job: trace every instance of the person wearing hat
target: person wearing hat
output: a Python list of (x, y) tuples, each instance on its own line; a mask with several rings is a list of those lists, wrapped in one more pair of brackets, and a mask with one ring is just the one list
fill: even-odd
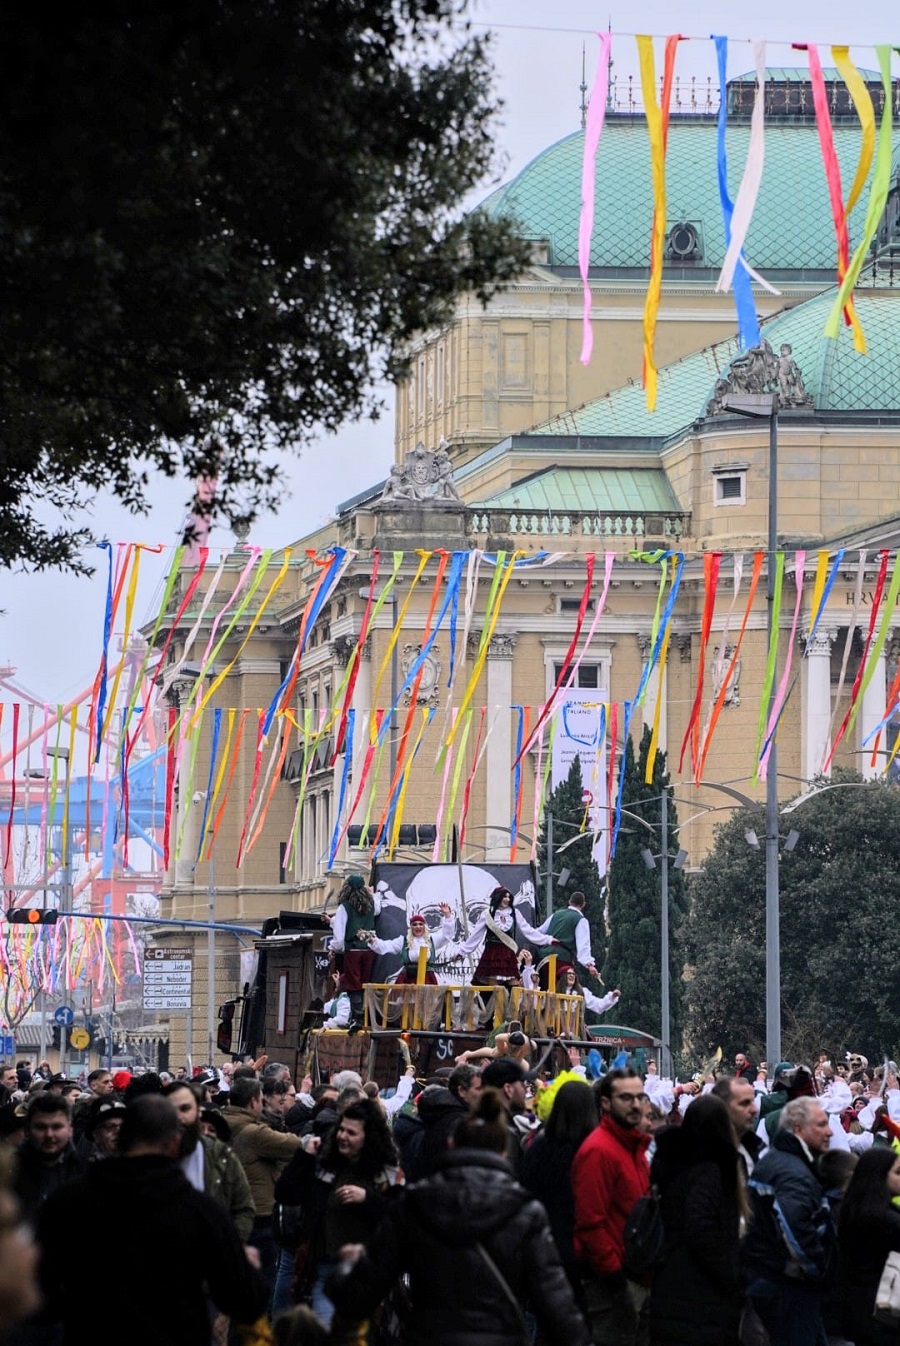
[(401, 968), (394, 980), (396, 984), (417, 984), (419, 952), (424, 948), (427, 953), (425, 984), (437, 985), (435, 965), (437, 951), (452, 941), (455, 933), (455, 922), (448, 904), (440, 903), (441, 923), (440, 930), (433, 935), (429, 934), (425, 915), (414, 912), (409, 919), (409, 934), (389, 940), (380, 939), (373, 932), (368, 940), (369, 946), (376, 954), (383, 955), (402, 953), (403, 961)]
[(334, 954), (343, 956), (341, 968), (344, 989), (350, 997), (354, 1018), (361, 1021), (363, 1012), (363, 990), (365, 983), (371, 981), (376, 954), (369, 944), (369, 935), (374, 935), (374, 923), (382, 908), (382, 896), (378, 893), (372, 893), (361, 874), (355, 873), (348, 877), (339, 892), (339, 905), (332, 918), (325, 914), (331, 925), (331, 949)]
[(111, 1094), (107, 1096), (97, 1096), (90, 1102), (84, 1125), (83, 1136), (77, 1148), (79, 1154), (89, 1162), (94, 1162), (118, 1156), (118, 1139), (127, 1109), (124, 1103)]
[(118, 1070), (112, 1076), (112, 1080), (113, 1088), (120, 1098), (131, 1082), (132, 1076), (130, 1071), (126, 1070)]
[(352, 1008), (349, 995), (344, 988), (342, 976), (336, 972), (333, 976), (335, 991), (335, 996), (324, 1004), (323, 1008), (324, 1020), (322, 1026), (325, 1030), (347, 1029), (351, 1023), (352, 1015)]

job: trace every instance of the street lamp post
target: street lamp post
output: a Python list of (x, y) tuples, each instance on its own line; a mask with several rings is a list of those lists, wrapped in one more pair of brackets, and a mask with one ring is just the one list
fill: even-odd
[[(661, 1067), (664, 1074), (671, 1075), (671, 985), (670, 960), (669, 862), (673, 860), (675, 869), (681, 869), (688, 857), (688, 852), (680, 848), (675, 856), (670, 856), (668, 841), (668, 806), (671, 787), (664, 786), (660, 797), (661, 813), (659, 825), (655, 824), (624, 807), (620, 811), (622, 816), (641, 825), (655, 838), (658, 825), (660, 839), (660, 852), (657, 857), (648, 848), (642, 849), (642, 858), (649, 869), (656, 868), (656, 859), (662, 860), (660, 876), (660, 956), (661, 960), (660, 979), (661, 1013), (660, 1033), (661, 1045)], [(591, 833), (583, 832), (560, 846), (561, 852)], [(640, 802), (655, 802), (655, 797)]]
[[(780, 926), (777, 742), (773, 731), (767, 768), (766, 791), (765, 879), (766, 945), (766, 1049), (768, 1062), (781, 1061), (781, 1015)], [(775, 611), (775, 569), (778, 538), (777, 527), (778, 492), (777, 472), (778, 450), (778, 395), (774, 393), (730, 394), (722, 400), (723, 409), (740, 415), (769, 421), (767, 575), (767, 632), (770, 649), (779, 616)], [(768, 708), (770, 716), (775, 697), (774, 682)]]

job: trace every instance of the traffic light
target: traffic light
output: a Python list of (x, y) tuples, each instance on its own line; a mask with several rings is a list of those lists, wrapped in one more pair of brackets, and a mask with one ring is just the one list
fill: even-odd
[(41, 909), (33, 907), (15, 908), (7, 910), (7, 917), (10, 923), (16, 923), (36, 925), (56, 924), (59, 913), (57, 909)]

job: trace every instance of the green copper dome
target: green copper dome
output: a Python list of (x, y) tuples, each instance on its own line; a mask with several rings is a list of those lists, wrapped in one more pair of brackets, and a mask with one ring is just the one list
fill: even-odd
[[(835, 272), (835, 237), (816, 124), (788, 122), (766, 126), (764, 175), (746, 246), (748, 261), (767, 278), (790, 277), (828, 280)], [(597, 153), (594, 227), (591, 252), (591, 268), (642, 269), (648, 268), (653, 196), (647, 129), (643, 119), (609, 116)], [(584, 132), (579, 131), (552, 145), (533, 160), (513, 181), (492, 193), (483, 206), (490, 215), (513, 214), (525, 236), (550, 240), (550, 267), (576, 268)], [(726, 249), (717, 187), (716, 126), (713, 118), (673, 117), (670, 123), (666, 164), (668, 233), (680, 222), (693, 225), (698, 245), (680, 275), (694, 268), (720, 268)], [(858, 123), (834, 125), (834, 139), (846, 195), (855, 173), (861, 138)], [(748, 124), (735, 122), (728, 130), (727, 145), (730, 191), (735, 197), (743, 172), (749, 140)], [(868, 196), (865, 191), (850, 218), (851, 247), (859, 240)]]
[[(900, 360), (897, 355), (900, 326), (900, 289), (862, 289), (855, 292), (855, 306), (868, 345), (865, 356), (855, 350), (852, 331), (841, 323), (836, 341), (824, 337), (823, 330), (837, 291), (832, 288), (805, 302), (783, 311), (761, 325), (762, 335), (777, 354), (782, 343), (790, 344), (816, 412), (871, 413), (900, 414)], [(636, 383), (616, 389), (599, 399), (553, 417), (519, 437), (524, 440), (554, 436), (595, 441), (589, 447), (594, 451), (597, 439), (618, 443), (627, 437), (633, 450), (641, 438), (657, 442), (672, 438), (704, 415), (717, 379), (725, 374), (738, 349), (735, 338), (729, 338), (660, 368), (656, 411), (647, 410), (645, 391)]]

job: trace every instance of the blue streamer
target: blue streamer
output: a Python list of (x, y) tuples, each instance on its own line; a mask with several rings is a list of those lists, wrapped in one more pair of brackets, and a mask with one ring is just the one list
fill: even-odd
[[(678, 564), (650, 657), (644, 667), (637, 692), (633, 700), (624, 702), (623, 743), (627, 743), (632, 719), (635, 711), (642, 702), (650, 676), (657, 663), (677, 596), (686, 561), (684, 554), (672, 552), (655, 553), (653, 561), (661, 560), (664, 565), (671, 556), (678, 557)], [(625, 779), (624, 755), (620, 766), (610, 858), (614, 857), (621, 819)]]
[(203, 814), (200, 831), (200, 838), (194, 868), (201, 858), (209, 813), (211, 807), (215, 772), (222, 718), (222, 710), (219, 708), (214, 710), (214, 719), (210, 753), (210, 760)]
[(335, 823), (328, 860), (329, 869), (333, 866), (338, 846), (341, 829), (341, 821), (353, 754), (353, 750), (356, 710), (351, 708), (348, 712), (345, 738), (344, 759), (335, 818)]
[[(720, 100), (717, 129), (717, 165), (719, 193), (722, 211), (726, 246), (726, 251), (731, 239), (734, 204), (729, 195), (727, 177), (726, 136), (727, 114), (727, 37), (713, 35), (717, 55), (720, 89)], [(745, 350), (760, 344), (760, 332), (750, 277), (744, 267), (743, 256), (734, 271), (733, 286), (738, 322), (738, 338), (740, 347)]]
[(464, 552), (454, 552), (447, 580), (447, 591), (431, 633), (413, 662), (402, 685), (399, 689), (388, 713), (384, 718), (376, 741), (379, 746), (389, 732), (396, 712), (401, 700), (407, 689), (411, 688), (434, 643), (446, 615), (458, 593), (464, 559), (469, 555)]
[(845, 553), (845, 548), (840, 548), (836, 554), (832, 569), (824, 587), (818, 610), (815, 614), (806, 643), (804, 651), (804, 657), (808, 657), (810, 646), (821, 618), (826, 609), (829, 597), (837, 576), (838, 570)]
[(454, 552), (448, 579), (448, 591), (451, 595), (449, 637), (450, 641), (449, 667), (447, 684), (448, 688), (452, 686), (455, 664), (457, 637), (458, 609), (463, 563), (468, 554), (464, 552)]
[(262, 725), (262, 738), (267, 736), (282, 696), (294, 673), (295, 667), (302, 655), (306, 642), (320, 611), (329, 597), (334, 577), (346, 554), (346, 548), (336, 547), (329, 549), (331, 557), (325, 580), (322, 584), (310, 611), (302, 643), (297, 648), (283, 680), (267, 708)]
[(98, 763), (100, 759), (103, 721), (108, 689), (108, 654), (112, 623), (113, 555), (112, 546), (108, 541), (97, 543), (98, 548), (107, 551), (109, 564), (100, 676), (96, 717), (96, 741), (94, 763)]

